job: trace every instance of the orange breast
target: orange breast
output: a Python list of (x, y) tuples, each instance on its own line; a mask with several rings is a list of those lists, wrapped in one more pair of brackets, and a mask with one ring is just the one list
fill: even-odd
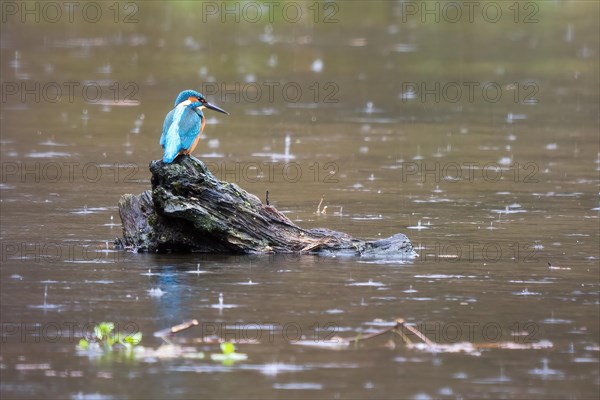
[(205, 125), (205, 118), (201, 118), (201, 124), (199, 133), (193, 143), (187, 151), (187, 154), (191, 154), (193, 152), (199, 141)]

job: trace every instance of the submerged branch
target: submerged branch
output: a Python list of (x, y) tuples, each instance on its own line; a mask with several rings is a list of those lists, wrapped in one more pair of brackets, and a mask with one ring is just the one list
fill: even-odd
[[(479, 356), (480, 350), (491, 349), (505, 349), (512, 350), (535, 349), (544, 349), (553, 347), (552, 343), (546, 339), (533, 343), (517, 343), (511, 342), (479, 343), (462, 342), (447, 344), (433, 342), (412, 324), (407, 324), (403, 318), (397, 318), (394, 324), (372, 333), (351, 338), (344, 338), (335, 336), (325, 340), (310, 340), (292, 341), (293, 344), (332, 349), (342, 349), (347, 348), (351, 345), (377, 338), (387, 334), (396, 334), (401, 337), (407, 348), (433, 352), (461, 352)], [(153, 335), (161, 338), (171, 344), (168, 337), (198, 325), (198, 320), (190, 320), (178, 325), (158, 331)], [(201, 343), (224, 343), (223, 339), (216, 337), (199, 337), (191, 340)], [(228, 341), (232, 343), (257, 344), (261, 342), (254, 340), (232, 339)], [(421, 343), (413, 343), (405, 332), (405, 330), (418, 338)], [(244, 331), (247, 327), (240, 327)]]

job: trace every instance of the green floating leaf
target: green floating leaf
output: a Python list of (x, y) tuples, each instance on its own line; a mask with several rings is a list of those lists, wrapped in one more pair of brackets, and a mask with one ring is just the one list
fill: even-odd
[(233, 354), (235, 351), (235, 346), (230, 342), (223, 342), (225, 343), (221, 343), (220, 346), (222, 353), (225, 355)]
[(99, 324), (100, 329), (105, 336), (109, 335), (114, 329), (114, 323), (110, 322), (103, 322)]
[(99, 340), (102, 340), (103, 338), (103, 334), (99, 326), (98, 325), (94, 327), (94, 333), (95, 337)]
[[(131, 351), (137, 345), (141, 342), (142, 336), (142, 332), (137, 332), (126, 336), (123, 334), (118, 332), (114, 332), (115, 328), (115, 324), (111, 322), (102, 322), (94, 327), (94, 335), (98, 342), (98, 344), (103, 350), (106, 353), (116, 350), (115, 345), (120, 345), (124, 347), (132, 354)], [(90, 343), (83, 339), (79, 342), (82, 349), (89, 349)]]
[(128, 343), (133, 345), (137, 345), (141, 342), (142, 338), (142, 333), (140, 332), (138, 332), (131, 335), (125, 336), (123, 340), (123, 342)]
[(101, 322), (101, 323), (95, 326), (94, 329), (95, 336), (100, 340), (107, 339), (111, 333), (114, 329), (114, 323), (110, 322)]

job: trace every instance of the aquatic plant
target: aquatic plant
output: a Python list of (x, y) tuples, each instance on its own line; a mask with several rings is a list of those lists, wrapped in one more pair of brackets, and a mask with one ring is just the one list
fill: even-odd
[(247, 355), (243, 353), (236, 353), (234, 344), (230, 342), (225, 342), (220, 344), (221, 352), (223, 353), (211, 354), (211, 360), (216, 361), (221, 361), (225, 365), (232, 365), (236, 361), (247, 360)]
[(142, 332), (137, 332), (132, 334), (124, 335), (118, 332), (114, 332), (115, 324), (111, 322), (102, 322), (94, 327), (94, 341), (89, 341), (84, 338), (80, 340), (78, 345), (80, 349), (85, 350), (100, 349), (105, 352), (110, 352), (116, 348), (114, 347), (123, 347), (124, 349), (131, 350), (141, 342), (142, 336)]

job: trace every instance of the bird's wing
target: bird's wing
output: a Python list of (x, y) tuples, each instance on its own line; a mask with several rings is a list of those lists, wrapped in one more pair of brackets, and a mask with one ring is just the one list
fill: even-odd
[(161, 140), (164, 150), (163, 161), (169, 163), (173, 161), (182, 149), (185, 150), (189, 149), (200, 132), (200, 117), (196, 112), (185, 105), (179, 105), (169, 113), (165, 119)]
[(187, 150), (191, 147), (197, 137), (200, 133), (201, 118), (194, 110), (188, 107), (185, 107), (182, 113), (178, 123), (179, 129), (179, 135), (181, 143), (181, 148)]
[(172, 123), (175, 112), (175, 109), (172, 109), (167, 115), (164, 120), (162, 134), (160, 140), (160, 144), (164, 149), (165, 145), (165, 142), (168, 130)]
[(180, 130), (180, 126), (179, 122), (181, 119), (186, 107), (184, 106), (178, 106), (169, 113), (165, 119), (163, 130), (163, 135), (161, 139), (164, 149), (163, 162), (167, 163), (171, 163), (177, 156), (182, 147), (181, 145)]

